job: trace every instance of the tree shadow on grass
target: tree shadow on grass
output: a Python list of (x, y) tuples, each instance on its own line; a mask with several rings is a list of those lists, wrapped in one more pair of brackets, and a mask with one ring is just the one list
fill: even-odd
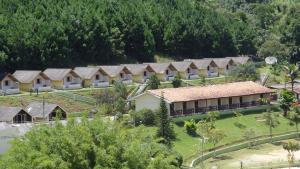
[(233, 157), (226, 155), (219, 155), (219, 156), (212, 158), (213, 159), (209, 162), (212, 163), (220, 161), (233, 159)]
[(272, 145), (277, 146), (281, 146), (285, 144), (285, 143), (281, 141), (279, 141), (271, 143)]

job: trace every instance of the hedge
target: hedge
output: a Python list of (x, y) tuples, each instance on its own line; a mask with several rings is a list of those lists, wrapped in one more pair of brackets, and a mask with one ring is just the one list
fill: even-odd
[[(225, 118), (232, 117), (234, 114), (234, 112), (239, 112), (245, 115), (246, 114), (255, 114), (264, 112), (268, 109), (272, 109), (274, 111), (279, 111), (279, 110), (278, 106), (274, 105), (264, 105), (262, 106), (246, 108), (242, 108), (229, 110), (220, 111), (220, 116), (221, 118)], [(196, 122), (198, 122), (206, 118), (207, 114), (194, 114), (192, 115), (183, 116), (177, 117), (173, 117), (172, 120), (175, 124), (179, 126), (183, 126), (185, 121), (188, 121), (193, 120)]]

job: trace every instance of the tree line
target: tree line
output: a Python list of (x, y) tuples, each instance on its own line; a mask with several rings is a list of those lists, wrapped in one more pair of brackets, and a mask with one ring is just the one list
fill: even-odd
[(300, 57), (300, 28), (299, 15), (300, 3), (294, 1), (244, 0), (214, 0), (210, 1), (202, 0), (125, 0), (121, 1), (115, 0), (82, 1), (78, 0), (53, 1), (43, 0), (1, 0), (0, 5), (0, 71), (12, 71), (16, 69), (43, 69), (47, 67), (63, 67), (84, 66), (88, 64), (113, 64), (133, 62), (149, 62), (155, 60), (155, 54), (170, 56), (174, 59), (212, 57), (232, 56), (240, 54), (256, 54), (261, 57), (274, 56), (280, 57), (286, 60), (297, 61)]
[(205, 3), (194, 0), (126, 0), (122, 1), (114, 0), (83, 1), (77, 0), (69, 0), (63, 1), (55, 0), (51, 1), (39, 0), (2, 0), (0, 7), (1, 14), (0, 19), (0, 71), (12, 71), (16, 69), (42, 69), (48, 67), (62, 67), (83, 66), (87, 64), (113, 64), (125, 62), (146, 62), (153, 61), (156, 53), (171, 56), (175, 58), (194, 57), (227, 56), (241, 54), (252, 54), (256, 52), (254, 38), (256, 33), (249, 22), (232, 13), (221, 12), (209, 7)]

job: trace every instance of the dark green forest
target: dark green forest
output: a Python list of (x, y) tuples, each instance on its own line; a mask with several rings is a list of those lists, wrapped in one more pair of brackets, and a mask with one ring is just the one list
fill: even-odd
[(231, 56), (242, 54), (252, 54), (260, 57), (273, 56), (295, 60), (299, 58), (300, 34), (300, 0), (167, 0), (41, 0), (0, 0), (0, 71), (12, 71), (16, 69), (43, 69), (47, 67), (64, 67), (83, 66), (89, 64), (114, 64), (128, 62), (145, 62), (154, 61), (154, 55), (168, 56), (174, 59)]

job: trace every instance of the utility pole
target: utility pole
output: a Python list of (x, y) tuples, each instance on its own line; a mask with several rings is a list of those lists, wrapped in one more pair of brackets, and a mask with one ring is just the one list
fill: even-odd
[(43, 113), (42, 111), (43, 115), (43, 118), (45, 118), (45, 99), (43, 95), (43, 98), (42, 109)]

